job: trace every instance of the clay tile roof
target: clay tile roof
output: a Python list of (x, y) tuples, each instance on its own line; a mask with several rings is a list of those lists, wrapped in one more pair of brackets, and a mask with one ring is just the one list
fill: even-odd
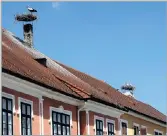
[(89, 75), (74, 69), (70, 67), (60, 63), (58, 63), (62, 66), (81, 79), (100, 91), (106, 94), (117, 103), (126, 107), (132, 110), (145, 115), (153, 118), (163, 122), (166, 122), (167, 117), (162, 113), (157, 110), (151, 106), (135, 99), (130, 97), (126, 96), (105, 82), (101, 80), (95, 79), (97, 78), (92, 77)]
[[(115, 89), (105, 82), (92, 77), (86, 74), (69, 67), (56, 61), (54, 61), (45, 55), (35, 49), (31, 48), (25, 46), (23, 41), (10, 32), (2, 28), (2, 67), (3, 71), (13, 75), (24, 79), (48, 88), (54, 91), (57, 91), (66, 95), (80, 99), (87, 99), (98, 100), (99, 102), (113, 106), (116, 106), (116, 108), (123, 107), (130, 109), (156, 119), (159, 121), (166, 122), (166, 116), (154, 108), (133, 98), (128, 97), (124, 95), (120, 92)], [(40, 58), (44, 58), (47, 60), (46, 66), (43, 66), (35, 60)]]

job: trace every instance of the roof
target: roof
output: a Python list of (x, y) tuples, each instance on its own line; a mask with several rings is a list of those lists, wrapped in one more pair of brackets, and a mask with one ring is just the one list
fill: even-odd
[[(53, 60), (35, 49), (25, 46), (23, 41), (10, 32), (2, 28), (2, 71), (18, 77), (48, 88), (54, 91), (57, 91), (66, 95), (82, 100), (87, 100), (89, 99), (100, 102), (107, 105), (124, 110), (127, 109), (149, 117), (162, 123), (166, 123), (166, 116), (151, 106), (132, 98), (126, 96), (108, 84), (104, 82), (72, 68)], [(42, 65), (35, 60), (41, 58), (46, 58), (46, 66)]]

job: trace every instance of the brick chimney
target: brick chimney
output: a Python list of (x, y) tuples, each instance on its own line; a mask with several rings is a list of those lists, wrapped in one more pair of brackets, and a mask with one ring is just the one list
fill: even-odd
[(23, 26), (24, 40), (24, 41), (28, 47), (32, 48), (33, 46), (33, 25), (31, 24), (24, 24)]

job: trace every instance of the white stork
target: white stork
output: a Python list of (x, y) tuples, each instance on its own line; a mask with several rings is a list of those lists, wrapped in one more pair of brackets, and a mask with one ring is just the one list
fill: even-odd
[(36, 12), (38, 11), (34, 9), (28, 6), (27, 5), (27, 9), (32, 13), (32, 12)]

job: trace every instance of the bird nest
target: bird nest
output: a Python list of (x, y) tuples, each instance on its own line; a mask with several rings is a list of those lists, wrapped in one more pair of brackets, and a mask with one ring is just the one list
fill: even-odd
[(121, 89), (124, 90), (134, 91), (135, 89), (135, 87), (130, 84), (126, 84), (122, 86)]
[(32, 14), (20, 14), (22, 15), (17, 14), (15, 17), (15, 18), (17, 21), (21, 21), (28, 22), (33, 21), (37, 19), (37, 16)]

